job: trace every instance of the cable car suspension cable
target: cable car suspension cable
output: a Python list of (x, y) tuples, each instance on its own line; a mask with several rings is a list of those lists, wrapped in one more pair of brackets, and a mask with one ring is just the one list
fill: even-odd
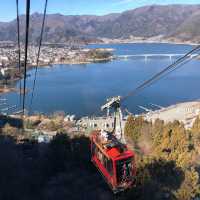
[[(140, 85), (134, 89), (134, 90), (130, 92), (125, 96), (122, 97), (121, 100), (122, 101), (126, 100), (128, 97), (133, 96), (138, 92), (147, 87), (148, 86), (149, 86), (164, 76), (165, 73), (167, 73), (167, 74), (171, 72), (170, 70), (174, 71), (179, 64), (179, 68), (181, 64), (182, 67), (184, 62), (189, 58), (192, 58), (189, 60), (191, 60), (199, 56), (198, 52), (196, 52), (200, 50), (200, 45), (199, 45), (193, 49), (177, 60), (173, 63), (168, 66), (158, 73), (153, 76), (149, 79), (145, 81)], [(195, 53), (198, 55), (193, 56), (191, 55)]]
[(26, 29), (25, 33), (26, 31), (25, 38), (25, 52), (24, 67), (24, 77), (23, 92), (23, 106), (22, 111), (23, 109), (23, 116), (25, 112), (25, 108), (26, 92), (26, 86), (27, 70), (27, 61), (28, 47), (29, 31), (29, 27), (30, 11), (30, 0), (26, 0)]
[(42, 42), (44, 29), (45, 22), (46, 16), (47, 7), (48, 3), (48, 0), (45, 0), (45, 5), (44, 10), (42, 23), (40, 36), (39, 45), (38, 51), (37, 53), (37, 57), (35, 70), (34, 79), (32, 91), (30, 104), (29, 109), (30, 112), (31, 110), (31, 109), (33, 102), (34, 95), (36, 83), (37, 74), (39, 62), (41, 49)]
[[(18, 72), (21, 77), (21, 51), (20, 38), (20, 29), (19, 14), (19, 2), (20, 1), (16, 0), (16, 6), (17, 22), (17, 35), (18, 51), (18, 67), (19, 71)], [(19, 102), (20, 100), (20, 107), (21, 105), (22, 96), (21, 89), (22, 89), (21, 86), (22, 88), (21, 83), (21, 78), (20, 79), (20, 97)]]

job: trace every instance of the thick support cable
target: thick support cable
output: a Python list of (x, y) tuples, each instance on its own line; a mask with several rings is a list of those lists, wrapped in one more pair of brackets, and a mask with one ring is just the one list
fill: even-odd
[(150, 85), (154, 83), (156, 81), (160, 79), (161, 76), (162, 78), (164, 74), (169, 72), (169, 71), (174, 69), (179, 65), (183, 64), (188, 58), (188, 57), (192, 56), (193, 53), (198, 53), (196, 52), (200, 50), (200, 45), (197, 46), (193, 49), (187, 53), (182, 57), (177, 60), (173, 63), (165, 68), (163, 70), (156, 74), (152, 77), (149, 79), (145, 81), (140, 85), (132, 91), (127, 94), (127, 95), (122, 97), (121, 100), (123, 101), (127, 99), (128, 97), (133, 96), (138, 92)]
[(37, 54), (37, 57), (35, 70), (34, 79), (31, 98), (29, 109), (29, 111), (31, 111), (33, 102), (34, 95), (36, 83), (37, 74), (38, 70), (40, 56), (42, 41), (43, 37), (44, 27), (45, 23), (46, 15), (48, 0), (45, 0), (45, 4), (43, 16), (41, 31), (40, 35), (39, 46)]
[(17, 34), (18, 48), (18, 65), (19, 71), (20, 73), (21, 65), (21, 59), (20, 61), (21, 57), (21, 53), (20, 38), (20, 30), (19, 15), (19, 5), (18, 0), (16, 0), (16, 5), (17, 19)]
[(23, 116), (25, 113), (25, 108), (26, 92), (26, 86), (27, 70), (27, 62), (28, 46), (29, 31), (29, 27), (30, 11), (30, 0), (26, 0), (26, 28), (25, 43), (25, 52), (24, 67), (24, 78), (23, 93)]
[[(18, 50), (18, 72), (20, 75), (21, 76), (21, 51), (20, 38), (20, 27), (19, 12), (19, 2), (20, 1), (16, 0), (16, 5), (17, 21), (17, 34)], [(19, 102), (20, 100), (20, 107), (21, 105), (22, 96), (21, 89), (21, 78), (20, 76), (20, 97)]]

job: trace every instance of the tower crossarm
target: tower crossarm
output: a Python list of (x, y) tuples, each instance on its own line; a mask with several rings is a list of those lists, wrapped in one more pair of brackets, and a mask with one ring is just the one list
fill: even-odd
[(108, 109), (112, 108), (116, 108), (120, 106), (121, 96), (118, 96), (114, 97), (107, 99), (107, 103), (102, 106), (101, 109), (102, 111)]

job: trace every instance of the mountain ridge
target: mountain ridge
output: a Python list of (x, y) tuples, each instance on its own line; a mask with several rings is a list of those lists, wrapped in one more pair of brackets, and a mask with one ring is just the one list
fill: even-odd
[[(198, 22), (200, 21), (200, 5), (151, 5), (125, 11), (121, 13), (113, 13), (101, 16), (93, 15), (63, 15), (58, 13), (52, 14), (48, 14), (46, 18), (46, 23), (44, 33), (44, 41), (49, 42), (67, 42), (71, 41), (84, 42), (92, 42), (99, 41), (103, 38), (116, 39), (144, 38), (142, 39), (147, 40), (153, 37), (172, 41), (191, 42), (198, 42), (200, 39), (199, 32), (200, 34), (200, 27)], [(16, 19), (9, 22), (0, 22), (0, 41), (16, 41)], [(30, 42), (37, 42), (39, 38), (42, 18), (42, 14), (36, 12), (31, 15), (30, 20)], [(20, 15), (20, 22), (21, 38), (24, 39), (25, 33), (25, 15)]]

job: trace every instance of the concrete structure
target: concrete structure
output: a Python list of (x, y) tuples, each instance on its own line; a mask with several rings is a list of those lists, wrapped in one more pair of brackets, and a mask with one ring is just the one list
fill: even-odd
[(191, 128), (197, 116), (200, 115), (200, 101), (195, 101), (191, 102), (187, 102), (181, 103), (164, 108), (154, 111), (149, 112), (143, 115), (146, 120), (154, 122), (156, 119), (160, 119), (164, 121), (165, 123), (172, 122), (175, 120), (177, 120), (183, 123), (187, 129)]
[[(134, 58), (144, 58), (146, 60), (149, 58), (154, 58), (156, 57), (163, 58), (161, 57), (166, 58), (170, 58), (171, 61), (173, 57), (174, 58), (185, 56), (184, 55), (186, 54), (133, 54), (131, 55), (120, 55), (116, 57), (119, 58), (123, 59)], [(194, 58), (200, 55), (196, 54), (191, 54), (187, 56), (189, 57), (187, 58)]]
[[(177, 120), (183, 123), (184, 123), (186, 129), (190, 129), (195, 121), (196, 117), (200, 115), (200, 101), (193, 101), (191, 102), (187, 102), (181, 103), (164, 108), (165, 107), (161, 107), (161, 109), (154, 111), (150, 111), (146, 113), (140, 114), (142, 115), (135, 115), (135, 117), (143, 116), (147, 121), (151, 121), (154, 123), (156, 119), (159, 119), (164, 121), (165, 123), (172, 122), (175, 120)], [(79, 128), (79, 129), (86, 130), (101, 130), (112, 131), (114, 126), (114, 118), (113, 116), (109, 116), (107, 117), (94, 117), (88, 118), (90, 117), (84, 117), (79, 120), (76, 124)], [(128, 117), (129, 116), (125, 116), (122, 121), (122, 128), (124, 129), (126, 121)]]
[[(77, 121), (76, 125), (83, 129), (100, 130), (112, 131), (114, 127), (114, 118), (113, 116), (110, 116), (106, 117), (96, 117), (92, 118), (86, 117), (81, 118), (79, 121)], [(125, 124), (126, 120), (127, 119), (123, 119), (122, 122), (122, 128), (124, 129)]]

